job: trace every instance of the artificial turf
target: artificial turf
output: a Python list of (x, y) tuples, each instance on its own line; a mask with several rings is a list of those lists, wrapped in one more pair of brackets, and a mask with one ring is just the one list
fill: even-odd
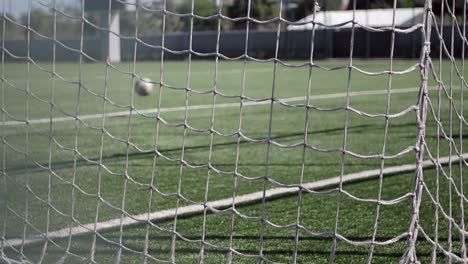
[[(275, 72), (273, 62), (247, 62), (244, 75), (244, 62), (219, 61), (217, 75), (214, 61), (166, 61), (162, 63), (121, 63), (116, 70), (101, 64), (38, 64), (7, 63), (3, 65), (2, 100), (2, 122), (108, 113), (133, 110), (128, 116), (35, 124), (3, 125), (1, 129), (2, 178), (0, 184), (0, 221), (5, 224), (3, 238), (22, 238), (24, 231), (24, 219), (27, 212), (26, 235), (30, 236), (67, 227), (71, 221), (87, 224), (99, 221), (120, 218), (123, 210), (131, 215), (191, 204), (187, 200), (198, 202), (210, 201), (277, 187), (268, 179), (285, 184), (296, 184), (334, 177), (344, 174), (380, 168), (382, 160), (378, 157), (364, 159), (352, 155), (395, 155), (417, 143), (417, 113), (414, 109), (404, 115), (389, 119), (387, 130), (385, 116), (367, 117), (362, 114), (395, 114), (418, 104), (418, 91), (392, 94), (389, 101), (385, 90), (419, 87), (421, 81), (418, 67), (409, 73), (369, 75), (348, 68), (346, 59), (316, 62), (327, 69), (278, 65)], [(161, 229), (139, 225), (103, 231), (101, 235), (115, 244), (97, 237), (95, 261), (113, 262), (121, 249), (123, 263), (140, 262), (144, 256), (118, 247), (121, 232), (124, 247), (140, 252), (144, 252), (145, 236), (148, 231), (150, 258), (185, 263), (195, 262), (199, 258), (203, 231), (207, 242), (217, 246), (231, 247), (242, 254), (230, 254), (225, 250), (206, 245), (203, 256), (206, 263), (226, 262), (230, 258), (237, 263), (256, 263), (261, 249), (260, 234), (263, 223), (234, 216), (234, 231), (231, 230), (232, 213), (197, 215), (154, 223)], [(337, 233), (356, 241), (372, 239), (377, 204), (357, 201), (337, 193), (326, 195), (303, 194), (299, 223), (314, 232), (334, 232), (338, 203), (340, 207)], [(460, 77), (450, 71), (450, 61), (443, 61), (441, 78), (448, 92), (437, 90), (433, 75), (429, 82), (431, 103), (437, 117), (440, 102), (440, 117), (445, 133), (452, 136), (457, 150), (467, 148), (456, 111), (450, 111), (449, 94), (453, 96), (453, 107), (463, 115), (468, 111), (460, 106)], [(460, 199), (443, 175), (434, 170), (428, 170), (425, 178), (428, 189), (422, 206), (421, 224), (430, 235), (434, 234), (435, 208), (427, 195), (439, 193), (442, 207), (460, 219)], [(297, 223), (297, 194), (267, 202), (263, 210), (262, 203), (239, 207), (239, 212), (252, 216), (263, 215), (274, 224), (288, 225)], [(377, 241), (388, 240), (408, 230), (412, 204), (410, 199), (396, 205), (383, 205), (379, 213)], [(276, 229), (264, 224), (263, 256), (268, 260), (289, 263), (293, 260), (295, 228)], [(326, 235), (322, 238), (300, 231), (297, 255), (299, 263), (329, 263), (333, 237)], [(383, 178), (382, 199), (394, 199), (413, 190), (415, 172)], [(354, 246), (339, 240), (336, 246), (335, 262), (360, 263), (367, 261), (370, 246)], [(437, 130), (434, 116), (429, 111), (426, 138), (430, 153), (446, 157), (450, 152), (448, 141)], [(373, 262), (380, 263), (396, 262), (406, 249), (406, 240), (391, 245), (374, 247)], [(67, 262), (90, 261), (93, 235), (72, 238), (70, 251), (86, 260), (68, 256)], [(378, 179), (345, 185), (345, 189), (357, 197), (377, 199), (379, 187)], [(164, 83), (150, 96), (140, 97), (132, 94), (134, 65), (136, 75)], [(349, 97), (349, 106), (356, 111), (346, 110), (347, 96), (310, 100), (311, 108), (304, 107), (307, 94), (314, 96), (374, 90), (384, 93)], [(389, 69), (389, 60), (354, 60), (353, 67), (376, 73)], [(245, 106), (215, 107), (216, 105), (240, 103), (242, 94), (244, 102), (274, 98), (302, 97), (283, 105), (277, 103)], [(63, 256), (68, 243), (66, 239), (57, 241), (60, 247), (48, 244), (44, 262), (53, 262)], [(412, 150), (404, 155), (384, 160), (384, 167), (415, 163), (415, 152)], [(24, 246), (24, 255), (35, 262), (41, 254), (42, 245)], [(464, 170), (455, 164), (447, 168), (459, 189)], [(448, 249), (448, 227), (440, 215), (440, 243)], [(394, 60), (393, 71), (401, 71), (416, 65), (418, 61)], [(137, 111), (159, 107), (164, 109), (182, 106), (182, 110), (141, 115)], [(432, 247), (421, 238), (420, 258), (430, 260)], [(459, 247), (459, 232), (453, 231), (453, 252)], [(183, 111), (184, 106), (208, 106), (204, 109)], [(18, 259), (18, 252), (5, 248), (6, 255)], [(179, 235), (172, 250), (174, 222)], [(343, 156), (345, 128), (347, 153)], [(436, 174), (441, 179), (436, 192)], [(437, 260), (444, 260), (439, 251)], [(151, 192), (152, 206), (148, 209)], [(436, 74), (440, 65), (434, 64)]]

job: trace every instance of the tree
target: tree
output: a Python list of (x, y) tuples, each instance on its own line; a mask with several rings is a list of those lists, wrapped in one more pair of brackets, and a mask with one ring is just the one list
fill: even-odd
[(419, 1), (409, 0), (400, 0), (399, 3), (400, 1), (400, 6), (403, 8), (409, 8), (418, 6), (422, 6), (417, 2)]
[[(218, 11), (215, 2), (212, 0), (198, 0), (194, 2), (194, 8), (193, 13), (199, 16), (205, 17), (214, 15), (218, 13)], [(200, 31), (207, 30), (217, 30), (217, 23), (214, 23), (215, 20), (209, 19), (211, 20), (206, 20), (195, 18), (194, 17), (193, 22), (194, 30)], [(192, 0), (186, 0), (176, 8), (177, 12), (183, 14), (187, 14), (192, 12)], [(185, 23), (186, 30), (190, 25), (190, 17), (185, 17)]]
[[(0, 22), (2, 26), (4, 21), (5, 21), (5, 39), (8, 40), (14, 40), (23, 39), (25, 35), (24, 34), (24, 30), (13, 23), (11, 21), (16, 22), (16, 21), (15, 17), (11, 14), (7, 13), (5, 17), (4, 16), (0, 16)], [(0, 32), (1, 36), (3, 36), (3, 32), (1, 31)], [(3, 27), (1, 27), (0, 26), (2, 31)]]
[[(33, 8), (30, 12), (30, 27), (39, 33), (46, 36), (51, 37), (53, 36), (53, 30), (54, 26), (53, 19), (52, 15), (44, 10), (39, 8)], [(24, 25), (28, 25), (28, 15), (29, 14), (25, 13), (20, 17), (20, 23)], [(31, 38), (36, 38), (39, 37), (35, 34), (31, 34)]]
[[(33, 8), (30, 12), (30, 27), (40, 34), (50, 38), (52, 38), (54, 34), (54, 23), (56, 26), (56, 38), (76, 38), (77, 34), (79, 36), (81, 32), (81, 21), (74, 19), (70, 19), (62, 15), (57, 14), (56, 18), (54, 20), (54, 15), (46, 9), (40, 8)], [(19, 19), (20, 23), (24, 25), (28, 25), (28, 14), (24, 13)], [(76, 16), (80, 12), (70, 7), (64, 10), (67, 14)], [(39, 34), (32, 33), (30, 38), (40, 38)]]
[[(268, 0), (251, 0), (250, 13), (250, 17), (260, 20), (267, 20), (279, 16), (279, 2)], [(227, 8), (227, 15), (232, 18), (245, 17), (247, 16), (248, 2), (244, 0), (235, 0), (233, 4)], [(263, 29), (276, 28), (278, 23), (261, 24), (255, 23), (251, 23), (250, 26), (251, 29)], [(246, 25), (246, 20), (235, 24), (233, 28), (245, 29)]]

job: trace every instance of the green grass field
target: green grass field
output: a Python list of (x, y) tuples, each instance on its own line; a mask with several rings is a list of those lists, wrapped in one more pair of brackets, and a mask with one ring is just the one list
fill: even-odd
[[(4, 124), (20, 120), (31, 120), (110, 113), (136, 109), (132, 115), (105, 118), (97, 117), (74, 121), (2, 125), (0, 197), (0, 220), (3, 240), (33, 236), (67, 227), (121, 218), (122, 210), (132, 215), (190, 205), (190, 201), (202, 203), (277, 187), (273, 182), (295, 184), (304, 183), (340, 176), (344, 161), (344, 174), (380, 168), (382, 160), (378, 157), (363, 159), (349, 154), (393, 156), (417, 143), (416, 110), (388, 120), (387, 134), (385, 116), (367, 117), (358, 113), (383, 114), (396, 114), (417, 104), (417, 89), (392, 94), (388, 101), (389, 74), (367, 75), (353, 69), (349, 75), (346, 60), (318, 61), (322, 67), (344, 67), (336, 70), (313, 68), (309, 77), (309, 67), (289, 67), (278, 65), (274, 79), (274, 63), (248, 62), (243, 82), (243, 62), (219, 62), (217, 80), (215, 76), (215, 63), (211, 61), (193, 61), (189, 73), (188, 62), (136, 63), (135, 74), (164, 82), (164, 86), (156, 85), (154, 93), (148, 97), (132, 96), (133, 82), (132, 76), (133, 66), (130, 62), (117, 65), (119, 71), (99, 64), (40, 64), (41, 69), (34, 65), (5, 63), (2, 72), (2, 103)], [(111, 263), (120, 257), (121, 263), (139, 263), (144, 260), (145, 238), (148, 237), (148, 262), (173, 261), (180, 263), (194, 263), (202, 256), (205, 263), (257, 263), (260, 250), (267, 261), (289, 263), (293, 261), (299, 195), (293, 195), (237, 207), (238, 215), (229, 210), (221, 213), (198, 214), (154, 222), (152, 226), (142, 223), (103, 231), (96, 237), (90, 234), (55, 240), (57, 246), (49, 242), (43, 255), (44, 242), (13, 248), (4, 247), (3, 252), (7, 257), (19, 260), (23, 257), (37, 263), (44, 254), (43, 263), (57, 262), (66, 254), (65, 263), (89, 262), (91, 258), (100, 263)], [(337, 233), (353, 241), (372, 240), (378, 204), (358, 201), (335, 191), (325, 195), (303, 193), (301, 197), (300, 225), (313, 232), (334, 232), (339, 204)], [(445, 176), (435, 169), (426, 169), (424, 198), (421, 207), (421, 225), (431, 238), (437, 230), (440, 245), (458, 254), (460, 247), (460, 232), (449, 226), (439, 210), (439, 228), (435, 229), (436, 209), (428, 194), (439, 196), (440, 206), (461, 224), (460, 198), (454, 190), (461, 187), (461, 178), (466, 170), (457, 163), (443, 168), (456, 184), (451, 185)], [(406, 237), (386, 246), (354, 245), (337, 240), (334, 263), (365, 263), (372, 251), (372, 263), (396, 263), (406, 250)], [(380, 205), (376, 241), (387, 241), (407, 231), (410, 223), (412, 198), (395, 205)], [(297, 263), (329, 263), (332, 250), (333, 235), (316, 236), (301, 229), (297, 251)], [(382, 183), (381, 200), (392, 200), (413, 191), (415, 172), (384, 176)], [(444, 61), (440, 77), (453, 97), (453, 107), (464, 117), (468, 112), (460, 106), (461, 99), (460, 80), (448, 61)], [(431, 102), (436, 114), (440, 102), (441, 122), (448, 136), (450, 129), (450, 102), (446, 94), (436, 89), (437, 84), (432, 76), (429, 81)], [(448, 140), (438, 135), (434, 116), (429, 111), (426, 138), (431, 155), (450, 155)], [(344, 190), (360, 199), (378, 199), (379, 179), (344, 184)], [(419, 87), (421, 81), (419, 67), (409, 73), (391, 75), (390, 86), (392, 90)], [(300, 97), (284, 106), (276, 103), (244, 106), (241, 113), (239, 105), (221, 106), (239, 103), (241, 93), (250, 100)], [(458, 116), (452, 108), (452, 135), (457, 151), (468, 147)], [(356, 60), (353, 65), (366, 71), (378, 72), (390, 69), (388, 60)], [(384, 167), (415, 163), (415, 151), (384, 160)], [(433, 246), (422, 237), (417, 241), (421, 263), (430, 262)], [(345, 111), (347, 97), (319, 98), (313, 97), (347, 92), (348, 84), (351, 92), (363, 92), (358, 96), (349, 96), (349, 106), (357, 111)], [(393, 71), (404, 71), (419, 61), (397, 60), (393, 62)], [(183, 108), (161, 111), (159, 123), (155, 112), (142, 115), (136, 111), (157, 108)], [(322, 110), (305, 109), (307, 93), (312, 96), (311, 105)], [(342, 153), (347, 115), (346, 156)], [(439, 250), (436, 261), (443, 262), (444, 256)], [(202, 109), (182, 110), (186, 107), (207, 106)], [(229, 254), (229, 246), (240, 254)], [(291, 227), (275, 228), (269, 223)], [(305, 129), (308, 147), (304, 148)], [(257, 220), (263, 215), (268, 223)], [(202, 235), (208, 244), (202, 247)], [(434, 71), (439, 74), (439, 67), (436, 63)], [(56, 72), (55, 82), (50, 71)]]

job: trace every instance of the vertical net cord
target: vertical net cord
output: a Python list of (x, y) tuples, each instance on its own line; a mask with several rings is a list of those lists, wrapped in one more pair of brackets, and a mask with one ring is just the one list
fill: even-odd
[[(454, 36), (455, 32), (454, 25), (454, 16), (451, 19), (451, 33), (450, 58), (450, 67), (449, 90), (449, 137), (452, 138), (453, 132), (453, 108), (452, 104), (453, 92), (453, 79), (454, 57)], [(449, 221), (448, 224), (449, 229), (448, 230), (448, 250), (449, 254), (448, 259), (448, 263), (452, 263), (452, 252), (453, 248), (452, 233), (452, 221)], [(448, 214), (451, 220), (453, 218), (452, 199), (452, 186), (450, 183), (448, 189), (449, 194), (448, 203), (449, 201), (448, 210)], [(453, 181), (453, 173), (451, 161), (451, 156), (453, 151), (451, 142), (449, 142), (449, 165), (448, 163), (449, 177), (450, 181)], [(455, 0), (452, 0), (452, 12), (455, 13)], [(447, 9), (450, 9), (449, 5)]]
[(421, 52), (421, 62), (420, 66), (421, 78), (421, 87), (418, 97), (417, 124), (418, 133), (417, 135), (416, 158), (416, 170), (413, 189), (412, 212), (411, 221), (408, 232), (409, 233), (407, 249), (400, 261), (401, 264), (415, 263), (418, 261), (416, 249), (416, 245), (419, 228), (419, 211), (421, 203), (423, 186), (423, 166), (425, 143), (426, 122), (428, 102), (428, 78), (430, 70), (430, 52), (432, 20), (430, 15), (432, 11), (432, 5), (431, 1), (426, 1), (424, 9), (423, 25), (422, 32), (424, 41)]
[[(438, 84), (437, 110), (436, 122), (441, 122), (441, 116), (442, 100), (441, 102), (442, 94), (442, 81), (443, 75), (442, 71), (443, 65), (443, 43), (442, 39), (439, 39), (439, 73), (438, 73), (440, 81)], [(435, 264), (437, 261), (437, 246), (439, 242), (439, 206), (435, 206), (434, 223), (434, 245), (432, 249), (432, 263)], [(436, 192), (435, 199), (437, 204), (441, 203), (440, 202), (440, 178), (441, 168), (438, 166), (436, 166)], [(436, 161), (438, 165), (440, 162), (440, 147), (441, 127), (437, 126), (437, 140)], [(444, 1), (441, 1), (441, 13), (440, 15), (441, 19), (440, 24), (440, 38), (444, 37), (443, 36), (444, 28), (444, 15), (443, 17), (444, 9)]]
[[(72, 229), (74, 227), (75, 219), (76, 182), (77, 164), (78, 154), (79, 152), (78, 147), (79, 123), (80, 109), (81, 91), (83, 80), (83, 67), (84, 61), (83, 56), (84, 34), (84, 23), (85, 13), (84, 4), (84, 0), (80, 0), (81, 4), (80, 35), (80, 43), (79, 68), (77, 100), (75, 111), (76, 115), (75, 126), (75, 136), (74, 140), (73, 161), (73, 173), (72, 178), (70, 200), (71, 204), (69, 213), (70, 217), (69, 230), (68, 241), (64, 258), (70, 252), (72, 241), (73, 236)], [(66, 260), (62, 259), (62, 263)]]
[[(104, 83), (104, 90), (102, 106), (101, 127), (101, 132), (100, 145), (98, 166), (97, 185), (97, 191), (96, 195), (97, 199), (95, 214), (95, 218), (93, 230), (93, 236), (91, 248), (90, 257), (91, 262), (95, 263), (95, 255), (97, 238), (98, 234), (97, 231), (97, 227), (99, 220), (99, 212), (101, 204), (103, 199), (101, 195), (101, 187), (103, 164), (103, 159), (104, 139), (106, 135), (106, 107), (108, 99), (107, 94), (109, 86), (109, 77), (110, 59), (109, 54), (107, 54), (106, 63)], [(108, 28), (110, 28), (110, 22), (108, 22)], [(109, 0), (109, 7), (111, 1)], [(110, 8), (108, 12), (111, 12)]]
[[(460, 116), (461, 114), (459, 125), (459, 140), (460, 146), (459, 152), (463, 154), (463, 129), (464, 107), (464, 92), (465, 84), (464, 86), (465, 66), (465, 43), (463, 42), (466, 38), (466, 20), (467, 2), (463, 0), (463, 20), (462, 41), (462, 45), (461, 58), (462, 62), (461, 69), (460, 99)], [(460, 191), (462, 195), (460, 197), (460, 211), (461, 215), (460, 224), (462, 230), (465, 230), (464, 199), (463, 200), (464, 192), (463, 168), (464, 164), (460, 159), (459, 163), (460, 181)], [(461, 255), (463, 259), (467, 259), (466, 244), (465, 237), (465, 233), (461, 231), (460, 237), (461, 243)]]
[[(48, 179), (47, 198), (46, 221), (45, 233), (46, 239), (48, 236), (50, 225), (50, 213), (52, 198), (52, 179), (53, 175), (52, 168), (52, 156), (53, 134), (53, 128), (54, 98), (55, 89), (56, 81), (56, 53), (57, 31), (57, 17), (56, 0), (52, 0), (53, 6), (53, 41), (52, 68), (52, 76), (51, 95), (49, 103), (50, 107), (49, 126), (49, 132), (48, 149), (49, 153), (48, 160)], [(49, 239), (47, 239), (44, 242), (44, 243), (40, 257), (38, 262), (42, 263), (46, 254)]]
[[(26, 133), (25, 160), (25, 164), (26, 168), (30, 167), (27, 165), (29, 152), (29, 132), (30, 134), (29, 125), (29, 103), (30, 81), (30, 49), (31, 37), (30, 33), (31, 21), (31, 12), (32, 0), (28, 0), (27, 19), (27, 60), (27, 76), (25, 98), (26, 108), (25, 106), (26, 116)], [(25, 258), (24, 251), (25, 241), (27, 236), (29, 212), (28, 213), (29, 205), (29, 198), (28, 200), (30, 186), (29, 185), (29, 169), (26, 170), (25, 189), (24, 193), (25, 197), (25, 209), (22, 242), (20, 249), (21, 260), (25, 262)]]
[[(2, 25), (2, 37), (1, 44), (2, 42), (1, 61), (1, 111), (2, 125), (1, 129), (2, 149), (2, 170), (3, 190), (5, 197), (7, 193), (6, 164), (6, 157), (5, 122), (5, 101), (4, 97), (5, 93), (5, 55), (6, 19), (6, 3), (7, 2), (3, 1), (3, 9), (2, 16), (3, 14)], [(0, 253), (2, 258), (6, 258), (4, 251), (5, 246), (7, 222), (7, 200), (2, 201), (3, 209), (3, 218), (1, 239), (0, 246)]]
[(333, 238), (331, 251), (330, 256), (330, 263), (334, 263), (335, 256), (336, 251), (337, 237), (339, 225), (339, 220), (340, 208), (343, 197), (342, 190), (343, 192), (343, 177), (345, 174), (346, 152), (349, 120), (350, 98), (351, 88), (351, 80), (353, 64), (354, 41), (355, 33), (355, 26), (356, 6), (357, 0), (353, 0), (353, 8), (352, 25), (350, 43), (350, 49), (348, 71), (347, 85), (346, 98), (346, 107), (344, 117), (344, 122), (343, 143), (342, 148), (341, 167), (339, 188), (339, 192), (337, 200), (336, 214), (335, 219), (335, 224), (333, 232)]
[(247, 0), (246, 28), (245, 37), (245, 42), (243, 58), (242, 82), (241, 91), (239, 113), (239, 118), (237, 134), (236, 147), (236, 155), (234, 167), (234, 182), (232, 200), (232, 211), (230, 228), (229, 241), (229, 250), (227, 263), (232, 263), (233, 255), (233, 244), (235, 224), (236, 212), (236, 204), (235, 206), (238, 185), (239, 177), (239, 170), (240, 148), (241, 138), (242, 140), (243, 110), (244, 103), (246, 84), (246, 71), (248, 59), (247, 57), (248, 53), (249, 39), (250, 25), (251, 1), (253, 0)]
[(153, 196), (155, 189), (158, 190), (155, 186), (155, 179), (157, 171), (157, 162), (158, 154), (157, 156), (159, 141), (159, 133), (161, 121), (160, 111), (162, 102), (164, 77), (164, 56), (165, 38), (166, 16), (167, 0), (164, 0), (163, 5), (162, 31), (161, 42), (161, 47), (160, 70), (160, 77), (158, 87), (159, 85), (159, 90), (156, 115), (155, 122), (155, 132), (154, 153), (152, 168), (150, 185), (150, 189), (148, 205), (147, 220), (145, 234), (144, 254), (144, 258), (143, 262), (146, 264), (149, 255), (148, 251), (149, 247), (149, 234), (151, 226), (150, 214), (154, 211), (152, 210), (153, 202)]
[[(305, 167), (306, 161), (307, 147), (310, 116), (310, 99), (312, 88), (312, 74), (314, 62), (315, 38), (315, 34), (316, 24), (315, 22), (317, 10), (318, 0), (314, 0), (313, 19), (310, 48), (309, 63), (308, 82), (306, 104), (306, 108), (304, 131), (304, 144), (302, 152), (301, 168), (299, 186), (302, 186), (304, 179)], [(303, 193), (301, 189), (298, 191), (297, 204), (296, 227), (294, 239), (293, 259), (293, 263), (298, 263), (299, 240), (301, 225), (301, 213), (302, 197)]]
[(374, 221), (373, 231), (367, 262), (368, 264), (372, 263), (372, 260), (375, 248), (376, 237), (377, 235), (380, 216), (381, 201), (382, 197), (383, 181), (383, 172), (385, 164), (385, 160), (387, 144), (388, 133), (389, 123), (389, 117), (390, 109), (392, 84), (393, 70), (394, 49), (395, 45), (395, 20), (397, 4), (397, 0), (393, 0), (393, 5), (392, 28), (391, 38), (390, 61), (389, 70), (389, 74), (387, 88), (385, 118), (385, 122), (384, 135), (380, 165), (380, 172), (378, 182), (378, 187), (377, 202)]
[(187, 130), (188, 124), (188, 108), (189, 94), (191, 87), (191, 77), (192, 57), (193, 51), (192, 47), (193, 35), (193, 30), (194, 24), (193, 22), (194, 18), (195, 0), (191, 0), (190, 22), (189, 31), (189, 38), (188, 61), (187, 63), (188, 67), (187, 80), (185, 90), (184, 120), (183, 129), (182, 143), (180, 163), (177, 193), (176, 210), (175, 208), (176, 213), (174, 217), (173, 228), (172, 242), (171, 249), (171, 261), (176, 262), (175, 255), (176, 250), (177, 230), (178, 211), (180, 203), (181, 195), (182, 183), (182, 179), (184, 171), (184, 167), (185, 159), (184, 161), (185, 153), (185, 147)]
[[(134, 105), (135, 89), (133, 88), (136, 78), (136, 67), (137, 53), (138, 43), (136, 40), (138, 37), (139, 13), (139, 7), (137, 4), (135, 12), (135, 38), (133, 50), (133, 56), (131, 82), (129, 86), (131, 90), (130, 106), (129, 113), (128, 123), (127, 128), (126, 149), (125, 158), (125, 176), (124, 187), (122, 196), (121, 209), (121, 215), (119, 231), (119, 248), (117, 253), (115, 263), (121, 263), (121, 258), (123, 246), (123, 229), (124, 225), (123, 222), (126, 215), (125, 205), (129, 179), (131, 178), (128, 172), (129, 164), (129, 155), (130, 147), (131, 131), (133, 112), (135, 108)], [(115, 34), (110, 31), (112, 16), (111, 1), (109, 4), (109, 34)]]
[(259, 259), (262, 263), (265, 258), (263, 254), (264, 248), (264, 237), (265, 227), (267, 223), (266, 214), (266, 195), (267, 185), (269, 181), (269, 172), (270, 154), (272, 142), (272, 136), (273, 116), (276, 86), (276, 82), (278, 62), (279, 42), (281, 30), (281, 21), (283, 4), (283, 0), (280, 0), (279, 17), (276, 35), (275, 54), (273, 67), (273, 73), (272, 88), (270, 100), (269, 118), (266, 155), (264, 175), (263, 184), (263, 193), (261, 209), (261, 217), (260, 240)]
[(221, 29), (221, 19), (223, 4), (223, 0), (220, 0), (218, 8), (217, 29), (216, 44), (215, 67), (213, 89), (212, 110), (210, 124), (210, 139), (209, 148), (208, 167), (207, 178), (205, 187), (204, 202), (203, 218), (202, 229), (201, 246), (199, 256), (199, 263), (204, 263), (205, 243), (206, 229), (207, 215), (207, 211), (208, 207), (206, 206), (209, 201), (208, 199), (209, 193), (209, 188), (212, 169), (212, 158), (214, 135), (214, 130), (216, 107), (216, 100), (218, 84), (219, 53), (220, 47), (219, 48)]

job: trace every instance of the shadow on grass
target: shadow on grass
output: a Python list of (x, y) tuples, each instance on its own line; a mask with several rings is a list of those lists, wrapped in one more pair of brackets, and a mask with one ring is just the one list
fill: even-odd
[[(455, 133), (457, 134), (452, 134), (452, 138), (455, 140), (460, 138), (460, 134)], [(462, 134), (461, 137), (462, 139), (466, 139), (468, 138), (468, 134)], [(444, 134), (443, 136), (442, 132), (440, 136), (439, 134), (439, 138), (441, 139), (445, 139)], [(437, 135), (434, 135), (429, 137), (433, 138), (437, 139)], [(448, 132), (446, 132), (447, 134), (448, 136)]]
[[(318, 244), (307, 244), (308, 249), (298, 249), (298, 255), (309, 256), (317, 256), (326, 257), (330, 255), (329, 247), (332, 241), (331, 237), (326, 238), (310, 237), (300, 237), (300, 242), (311, 241), (316, 241)], [(148, 252), (152, 256), (161, 254), (168, 255), (172, 253), (171, 244), (172, 240), (172, 236), (150, 236)], [(288, 247), (282, 246), (280, 240), (294, 241), (294, 236), (265, 236), (264, 241), (279, 241), (272, 249), (264, 248), (264, 255), (282, 255), (287, 256), (293, 254), (293, 248), (291, 243), (287, 243)], [(236, 249), (243, 254), (254, 255), (260, 253), (256, 247), (259, 241), (258, 236), (235, 236), (236, 243), (243, 243), (243, 249)], [(406, 248), (406, 240), (402, 240), (393, 244), (397, 248), (393, 248), (387, 251), (381, 247), (377, 247), (374, 256), (400, 258), (403, 254)], [(84, 256), (89, 256), (90, 252), (90, 239), (83, 238), (74, 238), (74, 244), (70, 252), (77, 255)], [(177, 244), (175, 254), (192, 255), (197, 255), (200, 251), (201, 242), (192, 242), (189, 244)], [(119, 246), (97, 239), (95, 254), (114, 256)], [(354, 249), (337, 249), (336, 256), (367, 256), (369, 248), (365, 246), (358, 247), (346, 244)], [(423, 248), (418, 252), (418, 256), (423, 257), (427, 257), (431, 256), (431, 244), (421, 238), (420, 237), (418, 245)], [(144, 252), (144, 235), (133, 237), (141, 241), (141, 246), (129, 245), (124, 240), (123, 245), (129, 249), (138, 252)], [(27, 248), (28, 255), (39, 255), (43, 249), (41, 243)], [(230, 251), (227, 249), (215, 249), (207, 245), (205, 249), (205, 253), (224, 254)], [(47, 251), (48, 255), (60, 255), (65, 253), (64, 250), (56, 247), (49, 247)], [(229, 241), (229, 236), (207, 236), (205, 240), (215, 239)], [(368, 240), (372, 237), (348, 237), (349, 239), (358, 240)], [(15, 255), (14, 251), (6, 250), (6, 255)], [(386, 240), (392, 237), (378, 237), (377, 240)], [(440, 251), (436, 254), (440, 257), (445, 256)], [(185, 237), (189, 239), (199, 239), (199, 237)], [(128, 253), (137, 255), (134, 252), (128, 251)], [(254, 245), (249, 249), (248, 244)], [(251, 241), (240, 241), (242, 240), (253, 240)], [(125, 253), (128, 250), (123, 249)], [(183, 242), (181, 239), (177, 241)], [(323, 243), (328, 241), (330, 243)], [(310, 247), (316, 247), (315, 249)]]
[[(23, 172), (30, 172), (44, 170), (38, 166), (26, 166), (21, 166), (10, 167), (6, 169), (9, 173), (16, 174)], [(149, 151), (145, 152), (139, 152), (129, 153), (128, 157), (133, 160), (146, 158), (156, 156), (156, 151)], [(56, 170), (70, 167), (74, 165), (74, 160), (65, 160), (67, 161), (52, 162), (52, 169)], [(367, 124), (365, 125), (350, 126), (348, 129), (348, 134), (351, 130), (356, 133), (371, 129), (377, 126), (373, 125)], [(127, 158), (127, 153), (117, 153), (115, 154), (101, 157), (103, 161), (109, 161), (123, 159)], [(302, 131), (295, 133), (290, 133), (271, 137), (272, 140), (284, 139), (297, 137), (305, 135)], [(322, 134), (344, 131), (342, 127), (338, 128), (328, 129), (314, 131), (310, 131), (307, 135)], [(201, 145), (185, 146), (184, 151), (197, 151), (203, 149), (208, 149), (211, 147), (207, 144)], [(159, 149), (159, 152), (163, 154), (168, 154), (174, 152), (178, 152), (182, 151), (182, 147), (176, 147), (174, 148)], [(237, 141), (230, 141), (229, 142), (217, 143), (213, 144), (213, 148), (228, 146), (237, 145)], [(97, 165), (82, 159), (78, 159), (76, 162), (76, 166), (95, 166)], [(414, 126), (414, 123), (403, 123), (405, 124), (392, 125), (392, 127), (403, 127)], [(242, 145), (249, 144), (260, 144), (258, 143), (252, 143), (248, 141), (242, 140), (238, 143)], [(280, 164), (269, 164), (272, 165), (288, 166), (293, 164), (282, 163)], [(220, 163), (215, 164), (219, 166), (232, 165), (234, 164)], [(96, 161), (100, 159), (97, 157), (95, 158), (89, 158), (89, 160)], [(40, 163), (43, 167), (48, 167), (48, 163)], [(247, 165), (257, 165), (254, 163), (242, 164), (242, 166)], [(319, 163), (320, 166), (326, 166), (328, 164)], [(177, 162), (176, 166), (181, 166)], [(335, 163), (329, 165), (336, 165)], [(264, 165), (263, 163), (258, 165)]]

